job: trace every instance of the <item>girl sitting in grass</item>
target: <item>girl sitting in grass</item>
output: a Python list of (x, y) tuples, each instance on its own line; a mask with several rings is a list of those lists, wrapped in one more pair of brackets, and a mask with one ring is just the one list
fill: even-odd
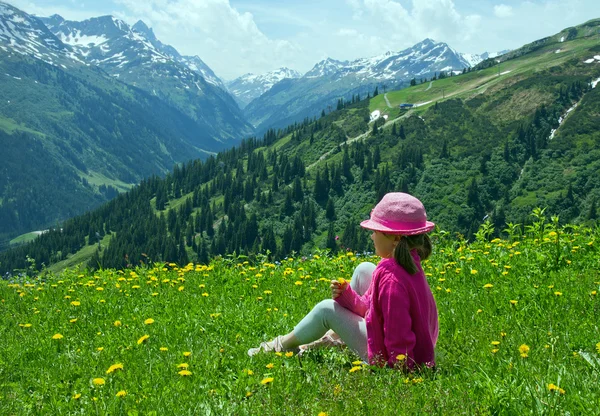
[(259, 352), (298, 350), (302, 351), (323, 344), (335, 345), (344, 343), (364, 360), (375, 365), (412, 369), (416, 366), (434, 367), (434, 350), (438, 335), (438, 315), (435, 301), (421, 266), (421, 260), (427, 259), (433, 249), (427, 233), (434, 228), (434, 223), (427, 221), (424, 206), (416, 197), (403, 193), (387, 193), (373, 209), (369, 220), (362, 221), (360, 226), (373, 231), (371, 237), (375, 246), (375, 251), (382, 259), (377, 266), (369, 262), (362, 263), (356, 268), (350, 282), (333, 280), (331, 284), (332, 299), (325, 300), (316, 305), (297, 325), (289, 334), (277, 336), (274, 340), (261, 343), (259, 347), (249, 349), (248, 354), (252, 356)]

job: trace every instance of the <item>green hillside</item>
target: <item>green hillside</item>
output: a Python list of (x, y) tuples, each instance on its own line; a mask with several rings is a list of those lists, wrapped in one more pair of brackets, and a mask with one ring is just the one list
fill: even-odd
[(208, 148), (198, 148), (199, 136), (196, 123), (159, 100), (139, 90), (112, 79), (100, 70), (84, 67), (67, 70), (33, 59), (0, 50), (0, 71), (2, 78), (0, 85), (0, 139), (3, 161), (0, 171), (0, 240), (28, 231), (47, 227), (96, 207), (117, 194), (128, 189), (145, 177), (168, 172), (174, 164), (195, 158), (205, 158), (209, 151), (218, 151), (220, 144), (212, 139), (205, 142)]
[[(35, 260), (36, 268), (61, 260), (108, 233), (113, 235), (108, 246), (99, 247), (87, 264), (92, 267), (120, 267), (149, 261), (205, 261), (217, 255), (269, 253), (272, 258), (283, 258), (293, 252), (305, 256), (318, 249), (370, 251), (369, 236), (357, 226), (383, 194), (390, 191), (406, 191), (419, 197), (425, 204), (430, 219), (449, 232), (472, 238), (476, 230), (487, 221), (499, 236), (507, 226), (524, 227), (531, 223), (530, 211), (539, 206), (562, 223), (594, 224), (598, 217), (600, 154), (599, 138), (600, 89), (593, 87), (600, 76), (600, 64), (587, 62), (599, 53), (600, 35), (587, 29), (599, 21), (593, 21), (522, 49), (500, 63), (488, 62), (461, 75), (444, 75), (406, 89), (378, 95), (370, 100), (338, 101), (338, 109), (279, 130), (268, 130), (262, 138), (247, 139), (238, 147), (205, 160), (179, 166), (163, 180), (153, 177), (96, 211), (63, 223), (63, 232), (51, 231), (30, 244), (0, 255), (0, 270), (4, 273), (27, 267), (26, 256)], [(388, 117), (369, 122), (370, 115), (375, 109)], [(399, 103), (423, 104), (406, 111), (396, 107)]]

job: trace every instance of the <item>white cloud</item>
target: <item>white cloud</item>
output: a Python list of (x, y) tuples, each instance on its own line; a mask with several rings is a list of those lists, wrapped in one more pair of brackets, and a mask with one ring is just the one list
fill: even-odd
[(350, 7), (355, 22), (360, 21), (360, 29), (353, 34), (348, 32), (345, 43), (341, 42), (337, 51), (341, 53), (344, 59), (349, 59), (376, 55), (390, 50), (399, 51), (427, 38), (447, 42), (452, 46), (458, 40), (470, 39), (479, 28), (480, 16), (474, 14), (464, 15), (458, 12), (452, 0), (413, 0), (406, 7), (397, 0), (346, 0), (346, 4)]
[(38, 2), (34, 2), (27, 0), (10, 0), (11, 5), (30, 14), (42, 17), (48, 17), (52, 15), (57, 14), (68, 20), (77, 20), (75, 21), (85, 20), (89, 18), (109, 14), (104, 10), (88, 7), (83, 7), (83, 4), (80, 5), (74, 4), (75, 7), (70, 7), (51, 5), (41, 6)]
[(239, 12), (230, 5), (229, 0), (149, 0), (142, 2), (135, 0), (117, 0), (129, 10), (120, 17), (129, 22), (133, 22), (140, 19), (152, 27), (156, 35), (162, 42), (175, 46), (180, 53), (187, 55), (199, 55), (219, 76), (229, 79), (246, 72), (260, 73), (269, 71), (281, 66), (293, 67), (294, 58), (299, 51), (299, 47), (286, 40), (270, 39), (257, 27), (252, 14)]
[(504, 4), (502, 4), (494, 6), (494, 15), (497, 17), (501, 18), (505, 18), (509, 17), (513, 15), (513, 11), (512, 7)]

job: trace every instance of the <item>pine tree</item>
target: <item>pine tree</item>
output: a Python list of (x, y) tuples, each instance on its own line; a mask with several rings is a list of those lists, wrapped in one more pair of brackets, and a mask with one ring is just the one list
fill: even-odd
[(333, 221), (332, 223), (331, 221), (328, 228), (328, 232), (326, 240), (326, 248), (331, 250), (333, 253), (337, 252), (338, 247), (337, 247), (335, 230)]
[(325, 215), (328, 220), (333, 221), (336, 219), (335, 206), (332, 198), (328, 198), (328, 200), (326, 206), (326, 210)]

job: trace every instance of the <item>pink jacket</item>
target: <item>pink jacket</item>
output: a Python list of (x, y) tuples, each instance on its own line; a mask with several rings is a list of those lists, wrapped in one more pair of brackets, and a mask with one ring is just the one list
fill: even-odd
[(369, 289), (362, 297), (356, 294), (348, 285), (346, 290), (336, 299), (338, 303), (355, 313), (366, 318), (368, 356), (370, 364), (395, 366), (398, 354), (402, 354), (406, 357), (402, 364), (410, 369), (416, 364), (434, 367), (434, 350), (438, 335), (438, 317), (436, 304), (420, 264), (420, 259), (414, 249), (411, 253), (419, 272), (411, 276), (392, 258), (382, 259), (375, 269)]

